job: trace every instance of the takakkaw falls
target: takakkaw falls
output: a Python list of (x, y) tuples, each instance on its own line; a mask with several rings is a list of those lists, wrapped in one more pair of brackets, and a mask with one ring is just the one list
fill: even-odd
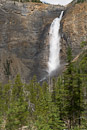
[(55, 73), (56, 69), (57, 71), (60, 66), (60, 32), (59, 34), (60, 26), (60, 22), (62, 18), (63, 14), (63, 11), (62, 11), (59, 18), (55, 18), (52, 23), (50, 27), (49, 36), (49, 59), (47, 67), (49, 67), (47, 69), (48, 75), (47, 75), (39, 81), (41, 82), (43, 81), (48, 77), (50, 77), (52, 73)]
[(49, 39), (50, 51), (48, 52), (50, 52), (49, 56), (48, 67), (48, 72), (50, 76), (51, 74), (51, 73), (57, 69), (58, 69), (58, 68), (60, 65), (60, 35), (59, 31), (60, 27), (60, 22), (62, 18), (63, 12), (62, 10), (60, 17), (59, 18), (55, 18), (52, 23), (50, 29), (49, 35)]
[[(55, 18), (52, 23), (50, 27), (49, 36), (49, 47), (50, 45), (49, 50), (49, 57), (48, 66), (47, 73), (48, 71), (48, 76), (52, 76), (50, 75), (54, 72), (55, 74), (56, 69), (58, 71), (59, 66), (60, 68), (60, 38), (61, 38), (59, 30), (60, 30), (60, 24), (63, 14), (64, 11), (62, 11), (59, 17), (60, 18)], [(59, 1), (55, 0), (57, 1), (53, 0), (55, 1), (52, 0), (48, 1), (50, 0), (46, 1), (42, 0), (42, 2), (50, 3), (51, 4), (56, 4), (54, 5), (58, 4), (62, 4), (65, 5), (63, 4), (67, 5), (66, 4), (71, 2), (73, 0), (65, 1), (65, 4), (63, 0), (61, 1)], [(45, 77), (40, 80), (41, 81), (42, 81), (46, 79), (46, 77)]]

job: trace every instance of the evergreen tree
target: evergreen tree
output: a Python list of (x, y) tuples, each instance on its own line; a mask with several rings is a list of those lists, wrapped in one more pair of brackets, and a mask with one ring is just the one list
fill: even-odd
[(4, 112), (3, 107), (4, 103), (3, 98), (3, 87), (1, 83), (0, 86), (0, 130), (2, 128), (3, 120), (3, 116)]
[(14, 102), (19, 100), (19, 99), (23, 100), (24, 96), (23, 89), (23, 83), (21, 82), (20, 75), (17, 75), (16, 79), (15, 80), (15, 84), (13, 85), (12, 92), (12, 101)]
[(30, 116), (33, 116), (33, 113), (35, 109), (37, 102), (37, 101), (39, 94), (38, 96), (39, 92), (39, 86), (40, 88), (39, 82), (38, 84), (35, 76), (33, 78), (27, 86), (26, 90), (27, 92), (27, 100), (30, 114)]
[(56, 105), (55, 106), (54, 95), (56, 94), (53, 94), (55, 90), (54, 88), (53, 93), (49, 92), (49, 86), (45, 83), (42, 85), (44, 86), (39, 88), (40, 92), (39, 92), (40, 94), (39, 99), (37, 104), (35, 113), (37, 116), (36, 125), (38, 130), (45, 130), (43, 129), (48, 130), (48, 129), (51, 130), (58, 130), (56, 129), (60, 130), (63, 130), (64, 126), (64, 122), (61, 120), (60, 119), (59, 115), (59, 111)]
[(62, 79), (62, 76), (61, 76), (57, 78), (59, 79), (56, 81), (56, 91), (55, 89), (56, 95), (56, 102), (55, 103), (57, 107), (59, 110), (59, 116), (62, 121), (65, 114), (64, 109), (65, 97), (64, 92), (65, 92)]
[(87, 51), (84, 51), (82, 55), (80, 56), (79, 65), (81, 75), (82, 89), (83, 95), (84, 107), (84, 111), (82, 115), (83, 116), (82, 120), (83, 118), (82, 122), (83, 126), (85, 126), (87, 129), (87, 117), (86, 119), (87, 115)]
[(21, 128), (22, 128), (22, 126), (27, 124), (28, 114), (29, 116), (28, 111), (28, 105), (26, 101), (25, 101), (23, 89), (23, 85), (22, 83), (19, 75), (17, 75), (15, 82), (14, 86), (13, 84), (12, 93), (12, 97), (11, 95), (12, 100), (11, 101), (9, 110), (7, 112), (6, 128), (6, 130), (15, 130)]
[[(2, 113), (3, 111), (3, 102), (4, 104), (3, 97), (3, 88), (1, 84), (0, 85), (0, 113)], [(1, 115), (2, 114), (0, 114), (0, 115)]]
[(47, 112), (49, 108), (48, 105), (49, 101), (48, 103), (49, 91), (48, 90), (48, 86), (45, 82), (42, 87), (40, 85), (39, 88), (39, 97), (37, 101), (36, 107), (34, 108), (36, 108), (34, 113), (36, 116), (36, 123), (35, 123), (38, 129), (38, 130), (47, 129), (45, 130), (49, 129), (49, 127), (47, 121)]
[(5, 115), (8, 110), (10, 106), (11, 100), (11, 84), (9, 83), (3, 86), (3, 109)]
[(82, 117), (82, 114), (84, 110), (84, 96), (83, 92), (82, 83), (80, 70), (81, 69), (77, 68), (75, 73), (74, 80), (75, 78), (74, 83), (74, 96), (75, 100), (74, 98), (75, 102), (75, 118), (74, 116), (75, 120), (75, 124), (76, 126), (76, 122), (79, 126), (80, 129)]
[(21, 102), (20, 98), (18, 101), (13, 103), (14, 104), (11, 104), (10, 108), (7, 113), (6, 127), (5, 125), (6, 130), (17, 130), (15, 129), (19, 130), (17, 129), (22, 128), (22, 126), (26, 125), (28, 121), (27, 122), (28, 118), (29, 113), (28, 115), (27, 103), (25, 102)]
[(64, 102), (66, 103), (64, 107), (65, 107), (66, 115), (67, 119), (69, 123), (68, 128), (70, 130), (72, 125), (74, 112), (73, 109), (74, 111), (73, 106), (74, 108), (73, 104), (74, 106), (74, 101), (73, 97), (74, 99), (73, 86), (73, 77), (74, 79), (73, 74), (73, 70), (74, 72), (73, 68), (72, 57), (72, 52), (70, 51), (72, 51), (70, 47), (68, 47), (67, 54), (67, 61), (68, 63), (66, 72), (64, 74), (64, 86), (66, 93), (65, 91), (66, 96), (65, 94), (66, 101)]
[(74, 128), (75, 126), (79, 124), (79, 128), (81, 124), (81, 117), (82, 113), (84, 110), (83, 101), (82, 86), (81, 78), (80, 74), (80, 70), (74, 67), (74, 63), (72, 61), (72, 52), (70, 48), (69, 47), (68, 52), (67, 59), (68, 63), (66, 72), (64, 74), (64, 85), (66, 96), (65, 94), (66, 101), (65, 99), (65, 104), (64, 108), (66, 112), (66, 116), (69, 123), (68, 129)]

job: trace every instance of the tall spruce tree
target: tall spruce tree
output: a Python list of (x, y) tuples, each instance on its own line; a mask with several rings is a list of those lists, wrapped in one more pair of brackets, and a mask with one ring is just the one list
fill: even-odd
[(5, 125), (6, 130), (15, 130), (21, 128), (22, 130), (22, 126), (27, 124), (28, 112), (28, 105), (26, 101), (25, 101), (23, 89), (23, 85), (22, 83), (19, 75), (17, 75), (14, 86), (13, 86), (12, 90), (12, 94), (11, 99), (12, 99), (11, 101), (9, 111), (8, 109), (7, 114), (6, 127)]
[(83, 96), (84, 106), (84, 110), (83, 115), (82, 115), (84, 119), (83, 118), (82, 124), (85, 124), (83, 125), (86, 129), (87, 127), (87, 50), (83, 52), (83, 53), (80, 57), (79, 65), (81, 76), (82, 88)]
[(37, 104), (35, 113), (37, 118), (36, 123), (37, 129), (40, 130), (45, 130), (43, 129), (48, 130), (48, 129), (51, 130), (58, 130), (56, 129), (61, 130), (63, 130), (64, 126), (64, 122), (60, 119), (59, 113), (59, 109), (55, 102), (56, 100), (56, 91), (55, 80), (52, 82), (54, 82), (53, 85), (54, 83), (53, 91), (51, 92), (49, 92), (49, 85), (48, 87), (47, 83), (43, 83), (43, 86), (39, 88), (40, 91), (39, 92), (40, 94), (39, 99)]
[(65, 114), (64, 109), (64, 105), (65, 99), (64, 92), (65, 92), (62, 79), (62, 76), (61, 76), (57, 78), (59, 79), (57, 80), (55, 86), (56, 84), (56, 90), (55, 88), (56, 95), (55, 93), (56, 96), (55, 97), (56, 101), (55, 99), (55, 104), (57, 107), (59, 111), (59, 116), (62, 121)]
[(74, 128), (77, 125), (79, 125), (80, 128), (81, 123), (81, 119), (82, 111), (84, 110), (82, 94), (82, 85), (80, 73), (80, 70), (75, 67), (74, 68), (74, 63), (72, 61), (72, 51), (70, 47), (68, 49), (67, 56), (68, 66), (67, 64), (67, 69), (64, 74), (64, 81), (65, 95), (66, 101), (65, 99), (65, 104), (64, 108), (66, 112), (66, 117), (68, 121), (68, 129)]
[(50, 128), (53, 130), (58, 130), (56, 129), (61, 130), (63, 130), (65, 128), (64, 123), (63, 119), (62, 121), (63, 110), (62, 112), (63, 108), (62, 110), (63, 106), (63, 99), (62, 101), (63, 97), (62, 93), (63, 95), (62, 82), (61, 78), (62, 77), (58, 78), (57, 82), (56, 79), (53, 78), (53, 83), (52, 84), (53, 86), (52, 87), (53, 89), (51, 95), (51, 102), (49, 106), (49, 114), (50, 112), (49, 117), (50, 120), (49, 121)]
[(67, 66), (66, 65), (67, 69), (64, 74), (64, 87), (66, 92), (65, 99), (66, 97), (66, 102), (65, 106), (66, 116), (69, 123), (68, 125), (68, 129), (70, 130), (73, 122), (73, 117), (74, 113), (73, 109), (74, 111), (73, 106), (74, 108), (73, 104), (74, 106), (74, 99), (73, 101), (74, 96), (73, 89), (73, 77), (74, 79), (73, 75), (73, 71), (75, 70), (73, 70), (72, 55), (72, 51), (70, 47), (68, 47), (67, 54), (67, 61), (68, 65)]
[(74, 77), (74, 96), (75, 100), (74, 98), (75, 102), (75, 118), (74, 116), (75, 120), (75, 126), (76, 124), (79, 125), (79, 129), (80, 127), (82, 123), (81, 124), (82, 118), (82, 114), (84, 110), (84, 97), (82, 83), (81, 76), (80, 67), (78, 67), (75, 72)]

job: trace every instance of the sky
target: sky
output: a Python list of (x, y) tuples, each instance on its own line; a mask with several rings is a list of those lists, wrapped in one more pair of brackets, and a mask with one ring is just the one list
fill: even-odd
[(58, 4), (62, 5), (66, 5), (70, 3), (72, 0), (40, 0), (41, 2), (45, 2), (51, 4), (58, 5)]

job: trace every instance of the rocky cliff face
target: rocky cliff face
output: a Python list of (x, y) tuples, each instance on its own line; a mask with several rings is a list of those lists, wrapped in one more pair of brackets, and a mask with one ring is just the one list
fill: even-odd
[(65, 63), (66, 55), (66, 49), (68, 45), (72, 46), (74, 58), (81, 50), (81, 49), (80, 45), (82, 41), (87, 41), (87, 2), (77, 4), (73, 3), (68, 5), (66, 9), (66, 11), (64, 7), (60, 6), (56, 6), (43, 4), (39, 3), (40, 4), (34, 3), (15, 3), (15, 6), (13, 1), (13, 3), (8, 1), (8, 2), (2, 4), (1, 2), (0, 7), (0, 81), (4, 81), (8, 79), (8, 78), (13, 79), (17, 74), (21, 74), (22, 80), (27, 81), (29, 81), (35, 74), (38, 78), (38, 80), (42, 79), (47, 73), (46, 68), (47, 70), (47, 64), (49, 53), (49, 45), (48, 41), (49, 35), (49, 28), (54, 18), (58, 17), (63, 9), (64, 10), (65, 10), (61, 24), (60, 32), (61, 34), (61, 64)]
[(63, 54), (66, 52), (66, 48), (68, 44), (69, 45), (72, 47), (73, 51), (73, 55), (76, 56), (81, 50), (81, 46), (80, 48), (81, 42), (86, 41), (87, 41), (87, 2), (85, 2), (83, 3), (76, 4), (74, 3), (70, 4), (67, 8), (64, 14), (64, 16), (61, 22), (61, 28), (62, 40), (61, 40), (63, 48), (62, 49), (64, 53)]
[(9, 2), (1, 4), (0, 5), (0, 81), (5, 81), (6, 77), (12, 79), (18, 74), (20, 74), (23, 80), (28, 81), (35, 75), (38, 77), (38, 81), (39, 80), (44, 77), (47, 73), (46, 71), (48, 58), (49, 52), (48, 40), (48, 36), (49, 28), (51, 23), (54, 18), (59, 16), (62, 10), (64, 10), (64, 7), (60, 6), (44, 5), (46, 4), (36, 3), (24, 3), (26, 4), (15, 3), (15, 5), (14, 6), (14, 2)]

